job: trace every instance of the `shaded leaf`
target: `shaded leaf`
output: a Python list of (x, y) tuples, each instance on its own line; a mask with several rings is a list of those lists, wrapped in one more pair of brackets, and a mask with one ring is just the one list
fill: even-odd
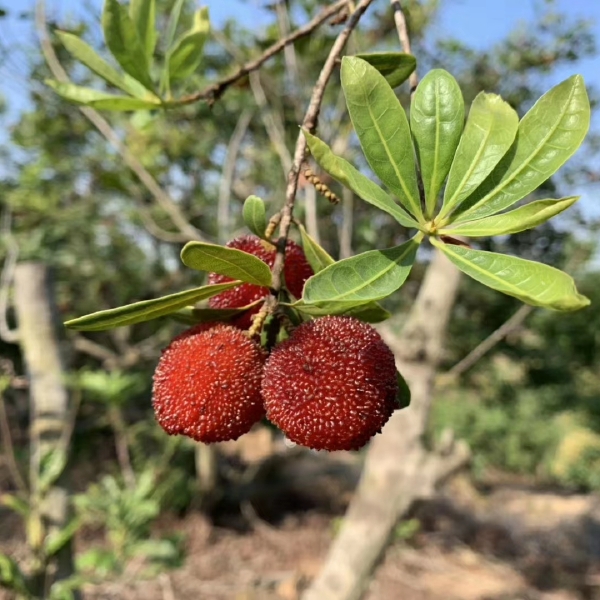
[(153, 90), (153, 84), (149, 72), (149, 65), (146, 53), (139, 36), (138, 31), (129, 14), (126, 7), (122, 5), (116, 0), (105, 0), (104, 9), (102, 16), (102, 23), (106, 45), (123, 70), (149, 90)]
[(212, 272), (255, 285), (269, 287), (272, 281), (271, 271), (268, 265), (254, 255), (235, 249), (213, 244), (193, 241), (187, 243), (181, 251), (181, 260), (187, 266), (196, 270)]
[(148, 64), (151, 64), (152, 59), (157, 39), (157, 33), (155, 25), (156, 21), (156, 4), (155, 0), (130, 0), (129, 13), (132, 21), (136, 27)]
[(321, 271), (328, 266), (335, 263), (335, 261), (327, 252), (324, 248), (323, 248), (309, 235), (304, 226), (299, 225), (303, 250), (309, 264), (312, 268), (315, 274)]
[(259, 237), (264, 238), (265, 232), (267, 224), (265, 204), (263, 200), (255, 195), (251, 195), (244, 202), (242, 215), (244, 222), (251, 232)]
[(397, 87), (407, 80), (416, 67), (416, 58), (409, 54), (397, 52), (377, 52), (379, 53), (360, 54), (354, 55), (367, 62), (381, 73), (392, 88)]
[(194, 14), (194, 23), (191, 29), (180, 37), (170, 50), (167, 56), (169, 79), (171, 81), (184, 79), (190, 76), (198, 67), (202, 58), (204, 45), (208, 36), (210, 26), (207, 7), (203, 7)]
[(472, 103), (465, 128), (453, 161), (445, 191), (443, 206), (439, 216), (442, 219), (457, 207), (485, 180), (506, 154), (515, 140), (519, 123), (517, 113), (499, 95), (480, 92)]
[(292, 307), (302, 313), (314, 317), (319, 317), (329, 315), (340, 315), (351, 316), (368, 323), (378, 323), (387, 320), (391, 315), (387, 310), (375, 302), (360, 303), (354, 302), (327, 302), (316, 304), (307, 304), (300, 300), (293, 304)]
[(353, 125), (366, 158), (374, 172), (417, 220), (423, 220), (415, 169), (413, 144), (406, 114), (394, 92), (384, 78), (376, 69), (360, 58), (346, 56), (342, 59), (341, 78), (346, 101)]
[(313, 157), (320, 167), (328, 173), (335, 179), (367, 202), (386, 212), (402, 225), (408, 228), (419, 228), (419, 223), (400, 206), (382, 189), (374, 182), (362, 174), (343, 158), (336, 156), (326, 144), (318, 138), (303, 130), (310, 150)]
[(75, 103), (87, 106), (100, 110), (108, 110), (123, 111), (155, 109), (160, 107), (160, 100), (153, 101), (123, 96), (109, 94), (85, 87), (78, 86), (74, 84), (58, 82), (53, 80), (46, 80), (45, 83), (56, 91), (59, 95), (68, 100)]
[(31, 598), (31, 595), (28, 590), (25, 577), (20, 568), (17, 562), (5, 554), (0, 551), (0, 586), (23, 595), (26, 598)]
[(334, 263), (306, 281), (302, 300), (307, 304), (327, 302), (353, 302), (364, 303), (385, 298), (398, 289), (405, 281), (412, 267), (419, 243), (412, 240), (399, 246), (383, 250), (374, 250)]
[(452, 235), (458, 235), (470, 237), (483, 237), (512, 234), (536, 227), (572, 206), (579, 199), (578, 195), (557, 200), (549, 199), (535, 201), (508, 212), (460, 224), (455, 227), (439, 230), (439, 234)]
[(540, 263), (511, 256), (491, 252), (475, 250), (456, 245), (447, 245), (432, 237), (431, 242), (437, 247), (462, 271), (474, 279), (491, 288), (517, 298), (528, 304), (559, 310), (575, 310), (588, 305), (590, 300), (577, 292), (573, 279), (565, 273), (553, 267)]
[(439, 193), (450, 169), (464, 126), (464, 102), (460, 88), (452, 75), (441, 69), (434, 69), (428, 73), (418, 85), (411, 104), (410, 123), (424, 186), (427, 214), (429, 218), (433, 217)]
[(411, 398), (411, 394), (410, 389), (407, 383), (401, 374), (397, 371), (398, 390), (398, 394), (396, 400), (400, 410), (406, 408), (410, 405)]
[(165, 36), (164, 41), (167, 52), (171, 49), (174, 41), (182, 10), (185, 0), (175, 0), (170, 14)]
[(260, 299), (244, 307), (225, 309), (202, 308), (186, 307), (170, 315), (174, 319), (182, 323), (192, 325), (200, 323), (219, 321), (227, 321), (236, 316), (258, 305), (265, 300)]
[(460, 213), (454, 222), (460, 223), (494, 214), (510, 206), (537, 188), (563, 165), (575, 152), (581, 144), (588, 130), (590, 122), (590, 106), (583, 79), (580, 75), (575, 75), (556, 86), (540, 98), (520, 122), (516, 139), (509, 152), (484, 182), (460, 207)]
[(155, 299), (143, 301), (108, 310), (100, 311), (65, 322), (66, 327), (77, 330), (98, 331), (152, 320), (175, 312), (189, 305), (211, 297), (241, 284), (240, 280), (225, 283), (200, 287)]

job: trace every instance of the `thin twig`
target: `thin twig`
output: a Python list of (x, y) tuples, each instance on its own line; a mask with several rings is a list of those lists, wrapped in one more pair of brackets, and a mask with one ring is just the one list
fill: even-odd
[(516, 328), (521, 325), (533, 310), (532, 306), (523, 304), (508, 320), (479, 344), (466, 356), (445, 373), (441, 378), (444, 383), (457, 378), (472, 367), (497, 344)]
[[(197, 240), (203, 240), (201, 232), (191, 225), (177, 205), (162, 188), (142, 163), (121, 140), (109, 123), (95, 110), (89, 107), (81, 106), (78, 108), (83, 114), (115, 149), (126, 164), (134, 173), (170, 218), (179, 231), (190, 239)], [(41, 47), (44, 57), (53, 75), (58, 81), (67, 83), (70, 81), (66, 72), (60, 63), (52, 45), (48, 32), (46, 22), (44, 0), (37, 0), (35, 20)]]
[(264, 51), (262, 55), (240, 67), (231, 75), (209, 86), (203, 90), (182, 98), (178, 102), (181, 104), (190, 104), (202, 100), (207, 100), (210, 104), (220, 98), (227, 88), (250, 73), (257, 70), (268, 60), (277, 54), (288, 45), (293, 43), (298, 40), (309, 35), (324, 22), (344, 8), (348, 4), (348, 0), (337, 0), (339, 1), (324, 9), (315, 17), (304, 26), (274, 44)]
[[(394, 16), (395, 23), (399, 39), (404, 53), (408, 54), (412, 54), (411, 50), (411, 46), (406, 19), (400, 0), (390, 0)], [(411, 90), (411, 97), (414, 93), (418, 84), (418, 77), (416, 68), (409, 77), (409, 82)]]
[(219, 188), (217, 217), (220, 242), (226, 242), (229, 238), (231, 226), (230, 209), (230, 203), (232, 186), (239, 152), (243, 139), (245, 136), (253, 114), (252, 110), (247, 109), (241, 113), (229, 142), (220, 182)]
[(7, 253), (0, 278), (0, 337), (7, 343), (16, 343), (19, 339), (18, 329), (10, 329), (7, 319), (7, 315), (9, 300), (9, 293), (19, 252), (18, 245), (11, 231), (11, 216), (10, 212), (7, 208), (3, 213), (1, 230), (2, 236), (7, 241)]
[[(313, 89), (311, 99), (302, 124), (303, 128), (311, 132), (315, 130), (325, 90), (326, 85), (333, 72), (350, 35), (373, 0), (361, 0), (336, 39), (325, 62), (318, 79)], [(272, 288), (274, 292), (278, 293), (282, 286), (282, 273), (283, 269), (287, 236), (291, 225), (301, 166), (304, 160), (307, 144), (304, 135), (301, 130), (296, 143), (293, 164), (288, 177), (285, 203), (281, 213), (281, 219), (279, 229), (279, 239), (277, 245), (277, 252), (272, 270), (273, 275)]]
[(285, 177), (292, 167), (292, 158), (286, 146), (285, 133), (285, 127), (279, 114), (275, 113), (269, 105), (264, 89), (261, 83), (259, 72), (252, 72), (249, 77), (250, 84), (255, 100), (261, 111), (261, 116), (269, 138), (279, 157)]

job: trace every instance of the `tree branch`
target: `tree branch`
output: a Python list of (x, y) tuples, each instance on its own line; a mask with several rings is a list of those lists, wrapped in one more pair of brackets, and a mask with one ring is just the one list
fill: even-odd
[(235, 170), (237, 159), (242, 142), (251, 120), (253, 114), (252, 110), (246, 109), (241, 113), (229, 142), (225, 161), (222, 173), (219, 187), (217, 219), (220, 242), (224, 242), (229, 239), (231, 226), (230, 217), (230, 202), (232, 185), (235, 174)]
[[(412, 54), (409, 34), (405, 15), (400, 0), (390, 0), (394, 16), (394, 20), (399, 38), (403, 51), (407, 54)], [(411, 98), (414, 93), (418, 84), (418, 77), (416, 68), (409, 77)]]
[(7, 253), (0, 278), (0, 336), (6, 343), (17, 343), (19, 339), (18, 329), (11, 330), (8, 324), (7, 315), (9, 300), (9, 292), (13, 277), (19, 250), (18, 245), (12, 234), (11, 227), (11, 215), (7, 208), (3, 213), (1, 230), (8, 247)]
[[(303, 128), (311, 132), (315, 130), (327, 82), (331, 76), (350, 35), (373, 0), (361, 0), (336, 39), (330, 51), (313, 90), (309, 105), (302, 124)], [(304, 135), (301, 130), (297, 139), (292, 167), (288, 175), (285, 204), (281, 212), (281, 219), (279, 227), (279, 239), (277, 245), (277, 252), (272, 271), (273, 275), (272, 290), (277, 293), (282, 287), (282, 275), (287, 236), (291, 225), (301, 166), (304, 160), (307, 144)], [(274, 296), (270, 296), (274, 300)]]
[[(177, 205), (161, 187), (156, 180), (140, 161), (121, 140), (116, 132), (98, 111), (89, 107), (80, 106), (79, 110), (96, 128), (101, 134), (114, 148), (126, 164), (134, 173), (170, 218), (179, 231), (190, 239), (197, 240), (203, 240), (201, 232), (191, 225)], [(43, 55), (53, 75), (58, 81), (67, 83), (70, 81), (66, 72), (60, 63), (50, 40), (46, 24), (44, 0), (38, 0), (36, 7), (35, 21)]]
[(221, 97), (228, 87), (252, 72), (257, 70), (268, 60), (277, 54), (287, 46), (304, 37), (308, 36), (323, 23), (336, 14), (348, 4), (348, 0), (339, 0), (323, 10), (307, 24), (274, 44), (264, 51), (263, 54), (240, 67), (231, 75), (209, 86), (203, 90), (193, 94), (181, 98), (178, 102), (181, 104), (190, 104), (198, 101), (203, 100), (213, 103)]
[(532, 306), (523, 304), (508, 320), (474, 348), (470, 353), (457, 363), (440, 378), (443, 383), (447, 383), (457, 378), (472, 367), (497, 344), (520, 325), (521, 325), (533, 310)]

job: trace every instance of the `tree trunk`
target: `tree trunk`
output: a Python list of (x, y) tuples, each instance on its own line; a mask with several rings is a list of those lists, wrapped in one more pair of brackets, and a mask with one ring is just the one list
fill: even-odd
[(416, 300), (400, 336), (394, 336), (389, 329), (382, 328), (381, 334), (395, 353), (398, 367), (411, 388), (412, 398), (410, 407), (393, 415), (381, 434), (374, 439), (368, 451), (363, 472), (340, 531), (331, 548), (322, 571), (303, 596), (303, 600), (358, 600), (365, 592), (373, 571), (386, 546), (394, 526), (416, 499), (430, 496), (438, 484), (466, 462), (470, 454), (464, 443), (455, 444), (447, 435), (440, 447), (432, 451), (424, 447), (423, 436), (427, 427), (431, 405), (434, 379), (450, 314), (455, 301), (459, 283), (459, 273), (443, 255), (437, 251), (428, 269)]
[(38, 560), (40, 595), (46, 597), (51, 580), (65, 579), (73, 573), (72, 551), (69, 542), (56, 554), (51, 572), (46, 568), (50, 566), (44, 563), (42, 547), (44, 540), (49, 534), (62, 530), (69, 521), (70, 515), (69, 491), (61, 467), (54, 482), (47, 490), (42, 489), (43, 473), (51, 456), (54, 461), (57, 452), (68, 452), (65, 446), (65, 428), (69, 427), (69, 408), (68, 393), (64, 383), (64, 371), (57, 335), (57, 325), (53, 283), (48, 268), (41, 263), (29, 262), (16, 265), (14, 280), (14, 294), (18, 325), (19, 339), (28, 373), (30, 389), (30, 480), (32, 511), (28, 531), (32, 548), (38, 552)]

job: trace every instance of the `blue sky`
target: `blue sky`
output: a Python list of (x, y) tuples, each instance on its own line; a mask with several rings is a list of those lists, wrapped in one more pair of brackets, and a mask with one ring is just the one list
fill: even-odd
[[(548, 0), (441, 0), (442, 9), (433, 31), (435, 37), (451, 35), (476, 48), (485, 48), (500, 40), (518, 25), (525, 27), (544, 7)], [(1, 129), (9, 125), (18, 115), (19, 107), (26, 107), (27, 88), (26, 69), (26, 58), (23, 52), (11, 52), (8, 66), (0, 68), (0, 96), (7, 97), (10, 110), (0, 121), (0, 142), (6, 137)], [(16, 18), (19, 11), (33, 10), (36, 0), (0, 0), (0, 7), (9, 11), (9, 18), (0, 19), (0, 48), (20, 46), (26, 52), (33, 49), (36, 40), (29, 21)], [(259, 25), (273, 19), (273, 15), (260, 7), (270, 3), (266, 0), (249, 0), (245, 2), (238, 0), (197, 0), (197, 4), (209, 5), (212, 23), (217, 27), (229, 16), (241, 17)], [(100, 16), (103, 0), (46, 0), (48, 14), (55, 22), (62, 23), (69, 20), (69, 16), (76, 18), (82, 15)], [(553, 0), (556, 9), (574, 18), (581, 17), (591, 20), (600, 44), (600, 0)], [(577, 68), (587, 82), (600, 90), (600, 59), (594, 58), (581, 61)], [(600, 217), (600, 210), (585, 197), (586, 208)], [(557, 82), (572, 74), (569, 70), (557, 73), (553, 78)], [(375, 0), (378, 5), (389, 5), (389, 0)]]

